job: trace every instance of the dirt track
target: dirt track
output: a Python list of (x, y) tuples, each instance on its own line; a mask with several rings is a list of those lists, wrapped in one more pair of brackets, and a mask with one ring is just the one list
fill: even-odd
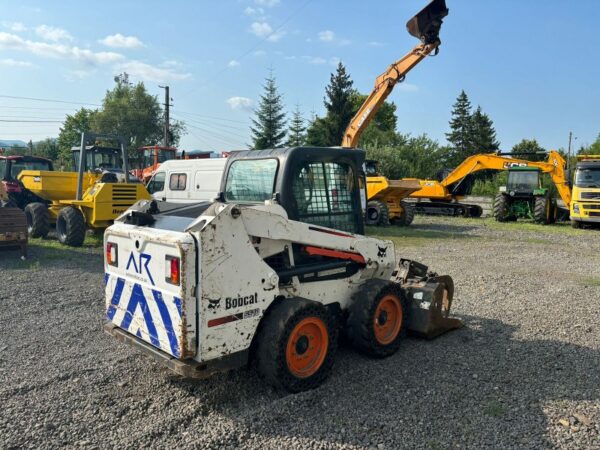
[[(281, 395), (266, 387), (252, 370), (246, 369), (195, 382), (181, 380), (142, 355), (102, 333), (103, 311), (102, 250), (94, 247), (75, 251), (32, 245), (28, 262), (15, 263), (14, 254), (0, 253), (0, 448), (35, 447), (138, 448), (143, 446), (217, 448), (549, 448), (596, 448), (600, 447), (600, 233), (596, 229), (574, 233), (567, 227), (554, 228), (501, 226), (486, 220), (417, 218), (407, 237), (395, 237), (400, 255), (424, 262), (439, 272), (450, 274), (457, 284), (454, 313), (464, 319), (468, 327), (430, 342), (409, 338), (394, 357), (372, 361), (345, 347), (340, 350), (331, 378), (317, 390), (296, 395)], [(398, 230), (386, 229), (383, 234), (398, 234)]]

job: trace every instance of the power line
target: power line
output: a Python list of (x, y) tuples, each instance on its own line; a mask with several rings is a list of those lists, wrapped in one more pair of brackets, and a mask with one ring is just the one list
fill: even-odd
[(99, 104), (80, 102), (76, 102), (60, 100), (30, 97), (26, 97), (6, 95), (0, 95), (0, 98), (24, 100), (36, 101), (43, 102), (60, 103), (65, 104), (82, 105), (97, 106), (101, 107), (103, 105)]
[(0, 122), (22, 123), (63, 123), (63, 121), (42, 120), (10, 120), (0, 119)]

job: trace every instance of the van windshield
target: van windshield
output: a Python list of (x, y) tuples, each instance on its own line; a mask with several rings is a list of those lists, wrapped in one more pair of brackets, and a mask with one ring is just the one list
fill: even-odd
[(225, 189), (225, 200), (235, 202), (261, 203), (272, 198), (278, 163), (277, 159), (269, 158), (270, 159), (250, 160), (244, 160), (234, 161), (231, 165), (228, 171)]

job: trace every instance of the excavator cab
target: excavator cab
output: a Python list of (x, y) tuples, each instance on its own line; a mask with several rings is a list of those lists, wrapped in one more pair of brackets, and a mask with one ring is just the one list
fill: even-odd
[(449, 11), (445, 4), (445, 0), (433, 0), (417, 14), (407, 22), (406, 26), (409, 34), (421, 40), (426, 45), (439, 43), (439, 33), (443, 20), (443, 18), (447, 16)]

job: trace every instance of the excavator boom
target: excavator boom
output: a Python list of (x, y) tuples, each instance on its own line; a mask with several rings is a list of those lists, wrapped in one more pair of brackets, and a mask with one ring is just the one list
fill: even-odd
[(407, 54), (392, 64), (376, 79), (374, 88), (351, 121), (343, 135), (342, 147), (356, 147), (362, 133), (393, 89), (396, 84), (403, 81), (407, 73), (427, 56), (433, 52), (437, 53), (440, 44), (439, 33), (443, 18), (449, 13), (444, 0), (433, 0), (420, 12), (407, 22), (407, 30), (411, 35), (420, 39), (421, 43), (416, 46)]

